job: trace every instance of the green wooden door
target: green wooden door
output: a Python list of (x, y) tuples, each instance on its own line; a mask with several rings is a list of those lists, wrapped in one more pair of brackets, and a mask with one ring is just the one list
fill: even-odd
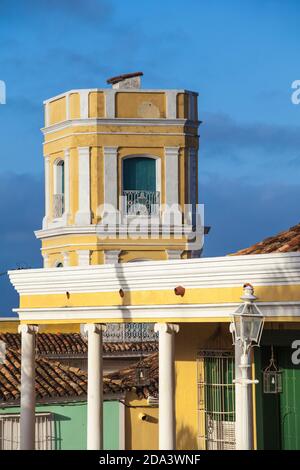
[(263, 377), (262, 372), (269, 363), (271, 352), (271, 346), (264, 346), (255, 352), (256, 376), (260, 380), (256, 388), (258, 448), (266, 450), (300, 450), (300, 366), (292, 364), (291, 359), (292, 351), (289, 346), (280, 346), (274, 347), (274, 352), (277, 366), (282, 370), (282, 392), (277, 394), (267, 394), (263, 392)]
[(123, 190), (148, 191), (156, 191), (156, 163), (155, 159), (144, 157), (134, 157), (123, 160)]
[(292, 352), (291, 348), (278, 348), (278, 361), (279, 365), (283, 370), (283, 391), (280, 395), (280, 406), (281, 428), (281, 448), (284, 450), (300, 450), (300, 366), (294, 365), (292, 364), (291, 359)]

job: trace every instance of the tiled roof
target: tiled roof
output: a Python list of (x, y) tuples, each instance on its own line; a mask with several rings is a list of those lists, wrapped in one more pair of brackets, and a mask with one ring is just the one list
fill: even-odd
[(143, 359), (143, 363), (149, 368), (149, 384), (145, 386), (137, 386), (136, 381), (136, 371), (138, 363), (130, 367), (110, 374), (105, 377), (111, 380), (115, 383), (120, 385), (123, 390), (131, 390), (134, 388), (136, 392), (139, 397), (158, 396), (158, 384), (159, 386), (158, 377), (159, 368), (158, 363), (158, 353), (155, 353)]
[[(66, 366), (57, 361), (50, 360), (44, 357), (36, 356), (36, 397), (37, 401), (59, 398), (68, 399), (80, 398), (85, 399), (87, 392), (87, 372), (75, 367)], [(121, 393), (127, 391), (135, 391), (138, 397), (158, 396), (158, 354), (155, 353), (142, 360), (144, 364), (149, 367), (149, 383), (145, 386), (137, 386), (136, 373), (137, 364), (110, 374), (104, 377), (103, 390), (105, 394)], [(6, 358), (4, 364), (0, 364), (0, 402), (11, 402), (18, 401), (20, 397), (21, 361), (20, 351), (16, 349), (7, 348), (6, 353)]]
[[(37, 358), (36, 363), (36, 395), (37, 399), (59, 397), (79, 397), (86, 394), (87, 376), (84, 372), (76, 368), (65, 366), (57, 362), (52, 362), (43, 358)], [(21, 370), (20, 355), (19, 351), (11, 349), (7, 349), (6, 354), (6, 359), (4, 363), (0, 365), (0, 396), (3, 401), (15, 400), (20, 398), (20, 393), (19, 389), (20, 385)]]
[[(87, 372), (75, 367), (65, 366), (57, 361), (53, 361), (39, 356), (36, 359), (36, 396), (37, 400), (46, 400), (50, 398), (68, 398), (72, 399), (80, 397), (85, 398), (87, 393)], [(6, 349), (6, 359), (4, 364), (0, 364), (0, 401), (9, 402), (20, 400), (21, 359), (19, 350), (10, 349)], [(124, 389), (119, 384), (111, 379), (104, 379), (104, 394), (108, 394), (120, 392)]]
[[(61, 334), (54, 334), (38, 333), (36, 342), (37, 352), (41, 355), (45, 356), (66, 355), (87, 355), (87, 342), (79, 333)], [(158, 351), (158, 346), (157, 342), (148, 341), (143, 343), (137, 342), (103, 342), (103, 349), (104, 355), (116, 354), (114, 355), (137, 352), (152, 353)], [(7, 347), (14, 349), (20, 349), (21, 345), (21, 341), (20, 334), (16, 333), (0, 333), (0, 340), (4, 341), (7, 345)]]
[(269, 237), (258, 243), (257, 243), (250, 247), (240, 250), (232, 255), (242, 255), (259, 254), (276, 253), (295, 252), (300, 251), (300, 223), (286, 231), (281, 232), (275, 236)]

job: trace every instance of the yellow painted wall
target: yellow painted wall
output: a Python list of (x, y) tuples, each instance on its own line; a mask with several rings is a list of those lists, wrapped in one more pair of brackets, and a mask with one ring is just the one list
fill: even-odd
[(158, 93), (145, 93), (141, 91), (140, 93), (120, 92), (116, 93), (116, 117), (121, 118), (164, 118), (166, 113), (165, 94), (157, 92)]
[(49, 108), (48, 113), (49, 111), (49, 124), (52, 125), (59, 122), (64, 121), (66, 118), (66, 97), (62, 97), (49, 103)]
[(0, 321), (0, 333), (17, 333), (18, 331), (19, 321)]
[[(125, 417), (125, 450), (158, 450), (158, 407), (148, 407), (146, 399), (137, 399), (136, 394), (131, 392), (127, 394), (126, 398)], [(139, 417), (142, 412), (148, 416), (147, 421), (142, 421)]]
[(166, 250), (160, 250), (158, 251), (153, 249), (151, 250), (127, 250), (129, 251), (123, 250), (121, 253), (119, 257), (119, 262), (124, 263), (128, 262), (132, 262), (135, 260), (164, 260), (168, 259), (167, 253)]
[(190, 450), (197, 449), (198, 422), (197, 370), (197, 353), (202, 349), (228, 349), (232, 348), (232, 339), (229, 331), (228, 324), (215, 323), (203, 324), (189, 324), (181, 324), (179, 333), (175, 334), (175, 382), (176, 390), (175, 394), (176, 426), (176, 431), (177, 449), (182, 450)]
[(69, 98), (70, 114), (70, 119), (76, 119), (80, 118), (80, 97), (79, 93), (71, 93)]
[(104, 93), (102, 92), (91, 92), (89, 95), (89, 117), (93, 118), (100, 117), (104, 117), (105, 115), (105, 106)]
[[(197, 304), (213, 304), (240, 303), (241, 288), (237, 287), (209, 288), (196, 288), (186, 289), (184, 297), (175, 294), (174, 289), (164, 290), (147, 290), (125, 291), (124, 297), (120, 298), (118, 290), (120, 288), (116, 286), (116, 291), (112, 292), (70, 293), (70, 297), (66, 299), (64, 294), (21, 295), (20, 300), (20, 304), (21, 308), (46, 308), (67, 306), (71, 307), (97, 306), (126, 305), (174, 305)], [(298, 285), (289, 285), (288, 290), (286, 285), (280, 286), (256, 286), (256, 294), (261, 302), (278, 301), (278, 302), (291, 301), (300, 301), (300, 290)], [(278, 321), (292, 321), (294, 317), (278, 317)], [(198, 317), (197, 321), (207, 322), (212, 321), (204, 317)], [(275, 321), (271, 316), (268, 321)], [(225, 318), (221, 321), (227, 322), (229, 320)], [(186, 321), (183, 317), (182, 321)]]

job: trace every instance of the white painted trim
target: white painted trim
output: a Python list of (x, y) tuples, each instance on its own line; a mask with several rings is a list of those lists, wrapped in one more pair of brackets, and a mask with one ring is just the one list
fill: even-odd
[(120, 250), (104, 250), (105, 262), (107, 264), (117, 264), (119, 261), (119, 256), (121, 252)]
[(16, 270), (8, 272), (11, 282), (19, 294), (23, 295), (42, 294), (42, 295), (63, 293), (67, 291), (76, 293), (99, 292), (115, 292), (122, 288), (126, 290), (173, 290), (176, 285), (183, 285), (186, 289), (199, 288), (241, 287), (246, 281), (256, 286), (300, 285), (300, 253), (282, 254), (233, 256), (184, 260), (152, 261), (111, 265), (93, 265), (85, 267), (69, 267), (58, 270), (54, 273), (52, 269), (42, 269)]
[(45, 269), (50, 268), (49, 256), (48, 254), (44, 254), (42, 255), (43, 259), (43, 263)]
[[(217, 318), (230, 322), (232, 319), (232, 314), (240, 303), (221, 303), (219, 304), (184, 304), (128, 306), (82, 307), (48, 308), (37, 308), (33, 309), (17, 308), (12, 310), (18, 314), (21, 321), (54, 320), (68, 321), (89, 320), (106, 321), (110, 320), (113, 321), (122, 319), (124, 322), (134, 320), (141, 319), (146, 322), (155, 318), (160, 321), (180, 320), (188, 322), (203, 319), (212, 320)], [(300, 319), (300, 302), (256, 302), (265, 317), (295, 317), (295, 320)]]
[[(55, 225), (44, 230), (38, 230), (34, 232), (38, 239), (49, 238), (58, 236), (62, 235), (81, 234), (94, 234), (98, 235), (100, 240), (101, 228), (101, 223), (96, 225), (90, 225), (77, 227), (75, 226), (59, 227)], [(121, 224), (114, 227), (113, 225), (109, 231), (108, 227), (105, 231), (106, 235), (114, 235), (117, 233), (126, 235), (128, 232), (128, 226), (125, 224)], [(170, 235), (178, 235), (183, 232), (186, 233), (192, 229), (192, 225), (186, 224), (176, 225), (170, 227)], [(165, 228), (162, 224), (158, 224), (151, 227), (151, 228), (155, 234), (165, 234)], [(149, 232), (147, 227), (147, 229), (142, 226), (140, 228), (140, 235), (147, 235)], [(178, 239), (174, 239), (174, 244), (180, 240)], [(149, 237), (147, 242), (150, 241)], [(131, 241), (129, 244), (133, 242)]]
[(70, 265), (70, 261), (69, 252), (63, 252), (63, 265), (64, 267), (68, 267)]
[(166, 117), (169, 119), (176, 119), (177, 117), (177, 91), (172, 91), (167, 91), (165, 92), (166, 98)]
[(168, 249), (167, 251), (168, 255), (168, 259), (171, 260), (181, 259), (181, 256), (183, 252), (182, 250), (170, 250)]
[(69, 120), (70, 118), (70, 93), (66, 93), (66, 120)]
[[(125, 89), (121, 90), (121, 88), (119, 92), (142, 93), (165, 93), (169, 91), (175, 92), (178, 93), (189, 93), (198, 96), (198, 93), (190, 90), (184, 89)], [(63, 97), (68, 93), (70, 94), (75, 93), (79, 93), (83, 91), (94, 92), (103, 92), (103, 93), (113, 90), (109, 88), (90, 88), (88, 89), (72, 89), (55, 96), (43, 101), (43, 104), (49, 103)]]
[(170, 206), (174, 204), (178, 204), (179, 200), (179, 153), (180, 147), (165, 147), (165, 162), (166, 167), (165, 171), (166, 199), (166, 204)]
[(48, 227), (48, 223), (50, 212), (50, 177), (49, 179), (50, 173), (50, 158), (49, 156), (45, 156), (44, 164), (45, 188), (45, 215), (43, 219), (43, 229), (45, 229)]
[(65, 222), (67, 225), (68, 218), (70, 211), (70, 149), (66, 149), (64, 153), (64, 190), (65, 188), (64, 195), (64, 216)]
[(78, 180), (79, 208), (76, 214), (75, 219), (76, 225), (87, 225), (91, 223), (90, 196), (90, 147), (78, 147)]
[(104, 165), (104, 204), (111, 206), (113, 213), (118, 207), (118, 171), (117, 167), (118, 147), (103, 147)]
[(89, 90), (82, 90), (79, 92), (80, 98), (80, 115), (81, 119), (88, 119), (89, 117)]
[(105, 103), (105, 117), (108, 119), (114, 119), (115, 117), (115, 97), (116, 91), (112, 89), (108, 89), (104, 91)]
[(50, 120), (49, 117), (49, 102), (44, 102), (44, 106), (45, 120), (45, 127), (46, 129), (49, 125)]
[(90, 250), (78, 250), (76, 251), (78, 260), (78, 266), (89, 266), (90, 264)]

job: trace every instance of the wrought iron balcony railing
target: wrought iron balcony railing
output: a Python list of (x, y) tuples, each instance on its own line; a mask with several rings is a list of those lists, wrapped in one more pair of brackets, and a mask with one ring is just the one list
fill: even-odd
[(54, 194), (53, 197), (53, 217), (55, 218), (61, 218), (64, 212), (64, 194)]
[(158, 215), (159, 211), (160, 199), (160, 192), (156, 191), (129, 190), (128, 190), (123, 190), (124, 204), (124, 212), (128, 215), (140, 215), (145, 216), (154, 215)]
[(127, 323), (117, 324), (113, 323), (111, 324), (107, 324), (106, 330), (103, 334), (103, 340), (106, 342), (134, 342), (157, 341), (159, 336), (154, 331), (154, 324), (148, 323)]

